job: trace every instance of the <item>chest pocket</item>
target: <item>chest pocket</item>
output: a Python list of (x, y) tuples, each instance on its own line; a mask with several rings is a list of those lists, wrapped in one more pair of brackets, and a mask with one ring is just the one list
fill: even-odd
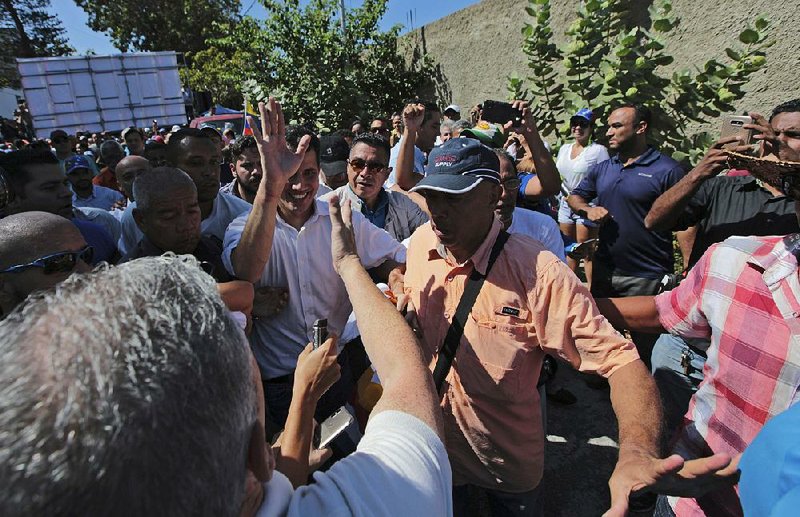
[(521, 304), (509, 303), (485, 307), (475, 307), (471, 313), (465, 332), (466, 340), (462, 342), (457, 353), (457, 359), (460, 363), (459, 372), (462, 383), (467, 391), (498, 400), (515, 397), (520, 389), (531, 388), (532, 384), (526, 381), (532, 370), (530, 362), (535, 335), (530, 324), (530, 314)]

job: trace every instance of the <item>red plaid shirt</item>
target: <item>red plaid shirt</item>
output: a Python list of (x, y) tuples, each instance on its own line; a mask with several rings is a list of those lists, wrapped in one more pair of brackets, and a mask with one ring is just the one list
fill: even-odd
[[(675, 444), (673, 451), (688, 459), (718, 453), (735, 455), (744, 451), (767, 420), (797, 402), (800, 383), (800, 286), (797, 258), (791, 250), (800, 248), (800, 234), (786, 237), (733, 237), (710, 248), (676, 289), (658, 296), (656, 302), (661, 323), (670, 333), (684, 337), (709, 338), (711, 342), (704, 370), (704, 379), (690, 403), (685, 419), (686, 424)], [(741, 515), (738, 498), (732, 488), (695, 499), (670, 498), (670, 503), (677, 516)]]

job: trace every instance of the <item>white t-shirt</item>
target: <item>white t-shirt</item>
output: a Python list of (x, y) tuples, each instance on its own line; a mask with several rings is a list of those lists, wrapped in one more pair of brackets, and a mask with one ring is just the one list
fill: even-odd
[[(239, 215), (249, 212), (252, 207), (249, 203), (233, 195), (220, 192), (215, 199), (212, 211), (209, 216), (201, 221), (201, 234), (214, 236), (222, 241), (228, 225)], [(119, 251), (124, 255), (136, 246), (143, 236), (143, 234), (136, 224), (132, 212), (136, 205), (135, 201), (130, 201), (121, 217), (122, 234), (118, 243)]]
[[(269, 318), (261, 318), (254, 321), (250, 341), (263, 377), (268, 380), (293, 372), (296, 366), (297, 357), (313, 337), (313, 324), (316, 319), (327, 318), (329, 331), (341, 336), (352, 307), (343, 283), (333, 266), (331, 255), (331, 224), (328, 202), (315, 199), (315, 212), (298, 232), (278, 215), (269, 259), (255, 287), (270, 286), (287, 288), (289, 292), (288, 306), (280, 313)], [(353, 223), (358, 254), (364, 267), (368, 269), (379, 265), (389, 258), (400, 263), (406, 262), (406, 249), (386, 232), (371, 223), (360, 212), (353, 212)], [(231, 256), (242, 237), (248, 213), (233, 220), (225, 235), (222, 259), (228, 271), (234, 274)]]
[[(391, 150), (389, 165), (392, 169), (384, 185), (387, 190), (391, 188), (396, 182), (396, 175), (395, 171), (399, 154), (399, 148), (402, 141), (402, 137)], [(413, 172), (424, 174), (426, 158), (424, 152), (414, 145), (414, 161)]]
[[(356, 452), (337, 462), (328, 472), (314, 472), (314, 484), (300, 487), (292, 495), (285, 516), (371, 516), (448, 517), (452, 515), (452, 472), (444, 445), (432, 429), (414, 416), (398, 411), (385, 411), (372, 416)], [(269, 490), (257, 517), (282, 516), (280, 504), (271, 502)], [(279, 502), (285, 500), (285, 484), (280, 481), (281, 489), (274, 491)], [(271, 491), (274, 478), (266, 488)]]
[(542, 213), (518, 207), (514, 208), (512, 223), (508, 230), (509, 233), (514, 233), (526, 235), (540, 242), (561, 260), (565, 262), (565, 247), (560, 230), (555, 220), (548, 216)]
[(592, 143), (588, 146), (574, 159), (570, 158), (574, 143), (562, 145), (559, 151), (556, 163), (556, 166), (562, 178), (562, 191), (566, 191), (567, 195), (575, 189), (593, 166), (598, 163), (609, 159), (609, 155), (607, 149), (600, 144)]

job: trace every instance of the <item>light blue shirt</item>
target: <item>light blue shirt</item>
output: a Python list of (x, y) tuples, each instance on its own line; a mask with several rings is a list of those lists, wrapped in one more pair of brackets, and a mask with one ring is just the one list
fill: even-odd
[(110, 210), (115, 203), (124, 199), (124, 196), (119, 192), (109, 188), (96, 185), (92, 185), (93, 191), (88, 198), (80, 198), (73, 190), (73, 207), (84, 207), (95, 208), (105, 210)]
[[(399, 153), (399, 148), (402, 141), (402, 137), (395, 146), (391, 150), (389, 165), (392, 169), (384, 185), (385, 189), (390, 189), (396, 182), (395, 170)], [(415, 146), (414, 149), (414, 167), (413, 172), (424, 174), (425, 169), (426, 157), (422, 150)]]

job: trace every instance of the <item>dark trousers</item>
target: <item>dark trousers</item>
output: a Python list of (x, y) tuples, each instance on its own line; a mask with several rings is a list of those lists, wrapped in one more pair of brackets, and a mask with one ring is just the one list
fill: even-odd
[[(593, 274), (591, 294), (596, 298), (609, 298), (654, 295), (659, 291), (660, 279), (654, 279), (631, 276), (626, 276), (613, 273), (595, 260)], [(651, 369), (651, 357), (654, 346), (660, 334), (653, 334), (631, 331), (631, 336), (641, 358), (649, 369)]]
[[(316, 407), (315, 416), (316, 422), (321, 422), (330, 416), (339, 408), (348, 402), (355, 390), (357, 381), (370, 363), (366, 355), (360, 337), (345, 344), (337, 359), (341, 369), (341, 377), (320, 399)], [(267, 424), (271, 431), (276, 432), (282, 430), (285, 425), (292, 397), (294, 376), (290, 374), (276, 379), (263, 380), (266, 409)]]
[(543, 517), (542, 482), (531, 491), (520, 493), (510, 493), (486, 489), (470, 485), (454, 486), (452, 491), (453, 503), (453, 517), (465, 517), (476, 512), (474, 508), (470, 508), (471, 498), (470, 491), (474, 497), (476, 492), (481, 492), (486, 494), (489, 503), (490, 515), (494, 517)]

